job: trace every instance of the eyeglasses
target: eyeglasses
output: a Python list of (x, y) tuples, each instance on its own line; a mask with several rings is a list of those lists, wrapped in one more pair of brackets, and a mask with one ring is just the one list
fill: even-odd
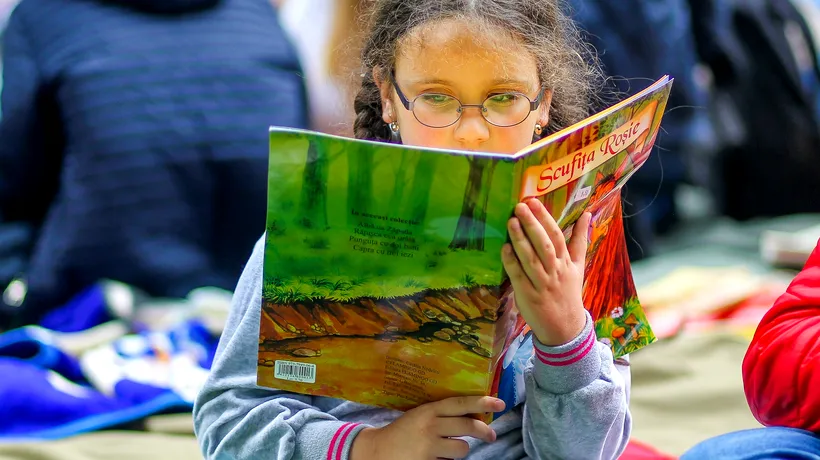
[(497, 127), (510, 127), (520, 124), (528, 118), (531, 112), (535, 111), (539, 107), (546, 89), (542, 87), (534, 101), (523, 94), (518, 92), (507, 92), (490, 95), (482, 104), (463, 104), (455, 97), (443, 94), (433, 93), (424, 93), (417, 96), (411, 101), (407, 98), (391, 75), (392, 83), (400, 100), (406, 109), (412, 112), (415, 118), (423, 125), (433, 128), (443, 128), (455, 124), (461, 117), (465, 108), (472, 107), (479, 108), (482, 115), (487, 122)]

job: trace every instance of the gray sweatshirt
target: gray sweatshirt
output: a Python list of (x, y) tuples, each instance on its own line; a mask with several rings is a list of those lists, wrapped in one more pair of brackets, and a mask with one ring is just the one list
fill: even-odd
[[(195, 431), (206, 459), (347, 460), (354, 438), (363, 428), (384, 426), (400, 416), (399, 412), (336, 399), (295, 394), (262, 387), (256, 385), (257, 355), (261, 305), (264, 240), (259, 240), (237, 286), (230, 315), (218, 348), (211, 372), (195, 403), (194, 412)], [(490, 426), (497, 432), (497, 440), (490, 444), (470, 438), (470, 460), (535, 459), (616, 459), (622, 452), (630, 437), (631, 419), (628, 408), (630, 375), (627, 360), (614, 361), (609, 347), (595, 340), (590, 317), (584, 331), (570, 343), (557, 347), (549, 347), (535, 343), (535, 353), (525, 374), (526, 401), (494, 421)]]

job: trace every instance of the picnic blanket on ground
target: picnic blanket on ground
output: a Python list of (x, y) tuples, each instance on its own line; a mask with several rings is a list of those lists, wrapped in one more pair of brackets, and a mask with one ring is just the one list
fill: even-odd
[[(154, 301), (153, 306), (139, 301), (132, 291), (121, 286), (104, 292), (91, 290), (76, 302), (86, 302), (85, 315), (71, 314), (71, 305), (51, 316), (43, 327), (25, 332), (40, 337), (23, 346), (17, 345), (18, 361), (42, 369), (62, 369), (68, 376), (84, 369), (80, 357), (91, 350), (108, 350), (95, 356), (108, 356), (85, 362), (117, 363), (115, 376), (96, 380), (108, 382), (107, 392), (93, 386), (94, 377), (86, 386), (99, 393), (132, 403), (133, 412), (118, 420), (108, 419), (93, 429), (113, 428), (129, 420), (140, 422), (136, 427), (144, 431), (97, 431), (47, 442), (0, 442), (0, 459), (47, 460), (97, 460), (120, 459), (184, 460), (202, 457), (192, 433), (189, 392), (183, 384), (172, 384), (169, 355), (187, 356), (180, 360), (190, 369), (204, 370), (208, 364), (208, 346), (214, 346), (205, 331), (214, 339), (228, 310), (230, 294), (207, 291), (196, 292), (181, 301)], [(663, 458), (655, 449), (677, 456), (699, 441), (727, 432), (759, 426), (750, 413), (743, 394), (739, 366), (748, 344), (748, 333), (714, 323), (707, 327), (687, 328), (632, 355), (632, 395), (631, 406), (634, 422), (633, 436), (647, 445), (633, 442), (623, 460)], [(729, 267), (744, 266), (756, 273), (768, 273), (770, 269), (759, 262), (756, 234), (725, 223), (717, 223), (711, 232), (696, 228), (691, 239), (681, 238), (665, 255), (635, 264), (635, 279), (640, 288), (683, 266)], [(154, 390), (152, 399), (150, 391), (135, 391), (131, 400), (116, 391), (118, 381), (132, 373), (121, 369), (130, 361), (145, 363), (165, 363), (165, 378), (147, 382), (139, 377), (131, 388)], [(33, 372), (41, 379), (65, 383), (48, 372)], [(125, 340), (135, 345), (113, 345), (131, 331), (137, 340)], [(163, 408), (183, 412), (177, 415), (156, 415)], [(31, 399), (29, 409), (43, 407), (42, 399)], [(104, 306), (95, 310), (88, 305)], [(195, 377), (188, 379), (193, 388)], [(203, 375), (195, 370), (190, 375)]]
[(669, 454), (680, 455), (694, 445), (709, 438), (732, 431), (760, 427), (750, 412), (744, 395), (740, 367), (749, 342), (747, 338), (730, 329), (714, 329), (684, 333), (671, 339), (662, 340), (632, 355), (632, 386), (630, 407), (633, 417), (633, 436)]
[[(13, 377), (0, 381), (0, 397), (5, 403), (0, 406), (0, 458), (72, 459), (125, 458), (120, 452), (135, 452), (128, 447), (139, 445), (137, 458), (172, 459), (199, 458), (198, 446), (192, 436), (190, 413), (194, 399), (206, 378), (215, 353), (223, 323), (214, 312), (226, 314), (230, 304), (230, 293), (196, 292), (182, 300), (138, 304), (127, 286), (103, 283), (87, 290), (67, 305), (47, 316), (39, 326), (29, 326), (0, 334), (0, 375)], [(623, 459), (644, 460), (668, 458), (647, 445), (633, 441)], [(175, 419), (168, 419), (167, 413), (182, 414)], [(113, 431), (124, 427), (143, 431)], [(149, 433), (153, 429), (163, 433)]]
[[(137, 423), (154, 414), (191, 411), (194, 399), (206, 378), (215, 352), (221, 330), (209, 329), (201, 292), (171, 304), (163, 303), (165, 325), (132, 311), (118, 316), (112, 308), (125, 286), (102, 284), (91, 288), (44, 319), (41, 325), (24, 327), (0, 334), (0, 375), (7, 376), (0, 381), (0, 442), (17, 442), (29, 439), (60, 439), (79, 434)], [(230, 294), (221, 292), (218, 296), (226, 312), (229, 307)], [(215, 296), (211, 293), (208, 297), (212, 303)]]
[[(744, 338), (733, 333), (714, 331), (707, 333), (684, 334), (673, 339), (661, 341), (633, 355), (632, 360), (633, 383), (631, 407), (634, 424), (633, 437), (643, 444), (633, 444), (631, 456), (624, 456), (621, 460), (646, 460), (664, 457), (644, 455), (645, 444), (671, 455), (679, 455), (698, 442), (725, 432), (759, 426), (752, 416), (743, 396), (739, 365), (748, 343)], [(145, 431), (113, 431), (95, 432), (54, 441), (7, 444), (0, 443), (0, 460), (125, 460), (149, 458), (153, 460), (191, 460), (203, 458), (193, 434), (190, 414), (150, 416), (141, 427)]]

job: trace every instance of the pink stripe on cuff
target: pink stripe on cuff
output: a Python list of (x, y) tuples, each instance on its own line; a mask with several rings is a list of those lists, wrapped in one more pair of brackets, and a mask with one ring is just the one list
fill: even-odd
[(336, 460), (342, 460), (342, 455), (343, 451), (346, 441), (350, 434), (353, 430), (359, 424), (355, 423), (351, 423), (349, 426), (343, 427), (344, 432), (338, 444), (335, 457)]
[[(536, 347), (535, 350), (536, 355), (542, 363), (554, 366), (564, 366), (572, 364), (584, 358), (593, 348), (596, 340), (594, 330), (591, 330), (590, 333), (585, 340), (573, 349), (567, 352), (557, 354), (553, 354), (542, 351)], [(571, 356), (578, 353), (575, 357), (565, 361), (555, 360), (558, 358), (563, 358)]]
[(590, 329), (588, 336), (584, 339), (585, 340), (573, 349), (569, 351), (562, 353), (555, 354), (542, 351), (535, 347), (535, 351), (547, 359), (558, 359), (567, 357), (577, 353), (580, 349), (585, 348), (590, 340), (594, 340), (594, 330)]
[(333, 454), (334, 448), (338, 439), (339, 439), (340, 434), (349, 426), (353, 423), (345, 423), (337, 430), (332, 439), (328, 451), (327, 456), (327, 460), (333, 460)]

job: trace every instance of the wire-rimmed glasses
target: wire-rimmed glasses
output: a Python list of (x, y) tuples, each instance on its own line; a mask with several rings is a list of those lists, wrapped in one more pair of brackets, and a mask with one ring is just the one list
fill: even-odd
[(397, 84), (395, 79), (391, 74), (392, 83), (400, 100), (406, 109), (412, 112), (419, 123), (432, 128), (443, 128), (455, 124), (461, 117), (465, 108), (472, 107), (478, 108), (486, 121), (494, 126), (503, 127), (511, 127), (519, 124), (526, 120), (532, 112), (539, 108), (546, 88), (541, 88), (535, 100), (531, 100), (524, 94), (517, 92), (503, 92), (489, 95), (482, 104), (463, 104), (456, 98), (449, 95), (437, 93), (423, 93), (416, 96), (413, 100), (409, 100)]

